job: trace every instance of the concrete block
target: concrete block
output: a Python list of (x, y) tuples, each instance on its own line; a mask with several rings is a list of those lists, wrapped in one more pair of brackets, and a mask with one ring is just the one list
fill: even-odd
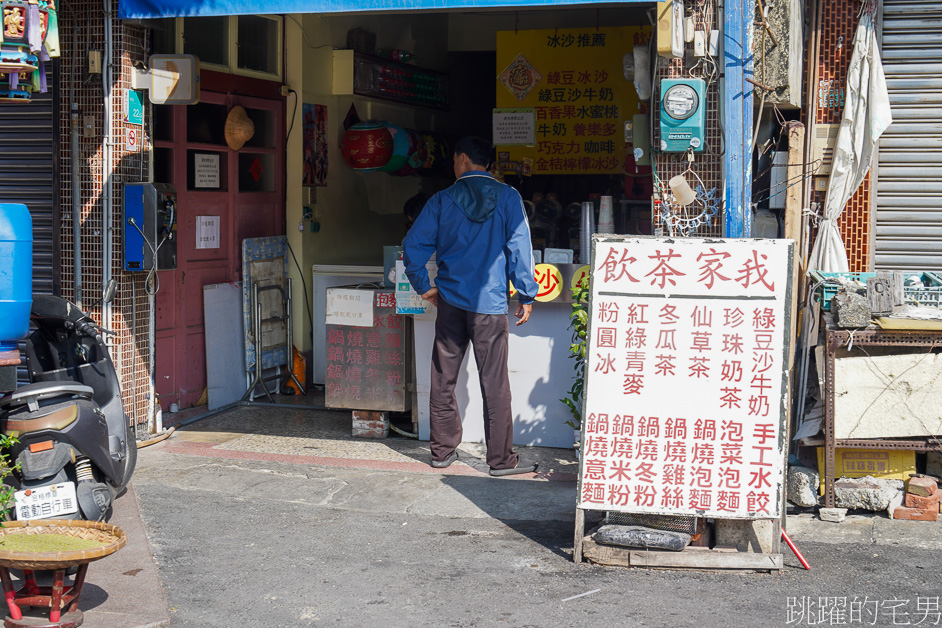
[(937, 509), (924, 509), (900, 507), (895, 510), (894, 515), (894, 519), (904, 520), (925, 521), (937, 521), (939, 513)]
[(938, 489), (938, 484), (932, 479), (924, 477), (913, 477), (907, 483), (906, 492), (910, 494), (922, 497), (931, 497)]
[(806, 507), (816, 506), (818, 503), (817, 487), (819, 486), (820, 478), (819, 474), (814, 470), (801, 466), (793, 465), (788, 467), (787, 478), (787, 497), (788, 501), (797, 506)]
[(846, 508), (821, 508), (818, 512), (819, 517), (822, 521), (826, 521), (836, 523), (841, 523), (846, 518), (847, 510)]
[(887, 510), (888, 517), (892, 519), (894, 516), (895, 510), (903, 506), (904, 498), (904, 493), (900, 490), (891, 500), (886, 510)]
[(915, 495), (911, 493), (907, 493), (905, 499), (905, 506), (908, 508), (917, 508), (928, 509), (937, 508), (942, 500), (942, 489), (937, 489), (931, 497), (926, 497)]
[(352, 436), (366, 438), (384, 438), (388, 437), (389, 429), (389, 415), (387, 412), (365, 411), (352, 411)]
[(862, 295), (841, 290), (831, 299), (831, 309), (834, 314), (837, 328), (860, 328), (869, 325), (871, 318), (871, 313), (867, 299)]
[[(771, 45), (771, 40), (759, 32), (758, 27), (754, 36), (752, 53), (755, 65), (755, 75), (763, 78), (766, 84), (775, 87), (767, 95), (766, 104), (772, 103), (797, 108), (802, 107), (802, 73), (804, 48), (803, 41), (803, 4), (798, 0), (785, 0), (764, 3), (766, 19), (773, 33), (777, 45)], [(756, 20), (761, 16), (757, 9)]]
[(834, 483), (835, 506), (841, 508), (878, 511), (887, 509), (895, 496), (903, 491), (903, 480), (883, 479), (875, 478), (871, 476), (866, 476), (861, 478), (842, 478)]
[(716, 546), (735, 546), (739, 552), (774, 553), (775, 529), (772, 520), (744, 520), (716, 519)]

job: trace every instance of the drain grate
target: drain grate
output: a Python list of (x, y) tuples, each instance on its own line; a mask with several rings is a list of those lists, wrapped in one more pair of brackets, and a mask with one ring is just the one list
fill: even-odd
[(653, 529), (667, 531), (680, 532), (692, 535), (696, 534), (698, 518), (693, 516), (673, 516), (607, 511), (605, 521), (609, 524), (642, 526)]

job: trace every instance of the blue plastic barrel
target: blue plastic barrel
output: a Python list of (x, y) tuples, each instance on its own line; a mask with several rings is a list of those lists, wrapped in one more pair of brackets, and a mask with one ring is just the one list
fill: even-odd
[(0, 203), (0, 351), (16, 350), (18, 341), (27, 335), (29, 328), (29, 321), (32, 298), (32, 220), (27, 208), (24, 204), (8, 203)]

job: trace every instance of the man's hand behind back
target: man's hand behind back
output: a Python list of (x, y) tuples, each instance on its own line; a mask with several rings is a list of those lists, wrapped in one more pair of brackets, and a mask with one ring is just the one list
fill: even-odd
[(516, 323), (517, 326), (521, 325), (527, 322), (530, 316), (532, 309), (532, 304), (519, 304), (517, 309), (514, 315), (519, 319)]
[(427, 292), (421, 295), (422, 299), (430, 303), (437, 308), (438, 296), (438, 289), (434, 287)]

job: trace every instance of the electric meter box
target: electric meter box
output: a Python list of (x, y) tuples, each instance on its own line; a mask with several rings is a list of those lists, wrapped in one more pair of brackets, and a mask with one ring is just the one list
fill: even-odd
[(127, 183), (124, 188), (124, 267), (126, 271), (172, 270), (176, 268), (177, 245), (176, 222), (176, 194), (173, 186), (163, 183)]
[(665, 79), (661, 81), (660, 116), (660, 151), (665, 152), (685, 152), (691, 149), (695, 152), (703, 152), (704, 146), (706, 111), (706, 83), (701, 79), (690, 78), (686, 79)]

